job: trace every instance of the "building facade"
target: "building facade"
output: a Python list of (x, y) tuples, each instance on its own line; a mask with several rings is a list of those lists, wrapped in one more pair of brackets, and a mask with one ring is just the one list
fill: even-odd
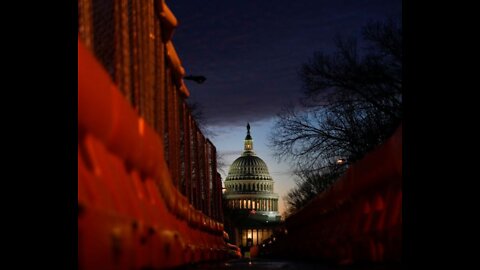
[(270, 237), (275, 229), (279, 226), (281, 219), (278, 209), (278, 194), (274, 193), (274, 182), (269, 173), (266, 163), (253, 152), (253, 140), (250, 134), (250, 125), (247, 123), (247, 134), (244, 141), (244, 150), (241, 156), (234, 161), (230, 167), (225, 182), (224, 202), (225, 204), (225, 221), (226, 229), (230, 236), (232, 242), (241, 247), (245, 250), (252, 246), (259, 245), (266, 239)]

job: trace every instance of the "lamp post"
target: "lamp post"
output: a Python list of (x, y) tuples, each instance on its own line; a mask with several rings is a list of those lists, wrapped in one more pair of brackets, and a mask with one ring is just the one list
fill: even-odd
[(336, 162), (338, 165), (342, 165), (347, 164), (347, 160), (343, 158), (341, 158), (336, 161)]
[(191, 75), (187, 75), (189, 76), (185, 76), (184, 79), (189, 80), (191, 80), (197, 82), (198, 84), (202, 84), (205, 80), (206, 82), (206, 77), (201, 75), (197, 76)]
[(346, 170), (348, 169), (350, 164), (348, 163), (350, 163), (348, 159), (344, 158), (340, 158), (336, 160), (337, 167), (341, 170)]

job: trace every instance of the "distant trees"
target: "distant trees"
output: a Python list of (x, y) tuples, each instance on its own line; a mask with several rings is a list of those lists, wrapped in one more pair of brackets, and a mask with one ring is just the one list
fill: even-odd
[(287, 216), (293, 212), (301, 208), (320, 193), (326, 190), (344, 171), (344, 167), (338, 166), (333, 166), (323, 170), (307, 171), (308, 170), (300, 171), (296, 171), (297, 178), (295, 179), (296, 187), (289, 191), (289, 192), (284, 198), (288, 205), (286, 211), (287, 209)]
[(382, 22), (371, 22), (364, 27), (362, 32), (363, 42), (361, 51), (356, 39), (335, 39), (336, 51), (330, 55), (320, 52), (314, 54), (313, 58), (303, 65), (299, 73), (304, 91), (304, 98), (298, 107), (291, 106), (282, 110), (278, 116), (273, 130), (270, 135), (270, 142), (278, 158), (292, 160), (297, 172), (297, 187), (290, 191), (286, 199), (292, 210), (297, 209), (319, 192), (323, 191), (329, 184), (333, 183), (332, 179), (339, 176), (336, 163), (337, 158), (345, 158), (351, 163), (362, 158), (366, 154), (387, 139), (400, 124), (402, 117), (402, 30), (400, 24), (392, 20)]

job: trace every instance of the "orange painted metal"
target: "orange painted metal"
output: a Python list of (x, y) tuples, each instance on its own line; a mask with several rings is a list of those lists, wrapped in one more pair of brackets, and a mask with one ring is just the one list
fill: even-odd
[(160, 17), (163, 23), (162, 22), (163, 34), (164, 32), (163, 38), (164, 42), (166, 42), (172, 39), (174, 30), (178, 25), (178, 21), (174, 15), (165, 3), (164, 0), (157, 0), (156, 3), (158, 14)]
[(288, 234), (278, 234), (277, 238), (282, 239), (265, 247), (260, 253), (272, 253), (278, 256), (328, 260), (342, 264), (348, 264), (364, 261), (377, 263), (384, 262), (400, 262), (402, 237), (401, 230), (402, 188), (402, 127), (400, 126), (392, 137), (385, 143), (364, 157), (361, 161), (351, 165), (347, 171), (332, 188), (317, 197), (305, 207), (285, 220)]
[[(183, 83), (184, 70), (172, 44), (164, 40), (166, 61), (160, 63), (159, 73), (166, 87), (160, 87), (159, 101), (156, 115), (162, 116), (156, 130), (137, 114), (143, 111), (138, 111), (120, 91), (102, 65), (79, 38), (78, 47), (78, 200), (79, 206), (78, 229), (78, 247), (79, 269), (165, 269), (202, 261), (227, 259), (230, 251), (223, 238), (223, 218), (221, 206), (221, 180), (216, 170), (216, 149), (202, 134), (189, 113), (184, 100), (189, 94)], [(162, 32), (169, 36), (178, 22), (163, 1), (156, 1), (162, 20)], [(208, 189), (211, 183), (214, 190)], [(136, 75), (132, 78), (142, 78)]]
[[(79, 140), (78, 199), (83, 211), (79, 218), (79, 266), (83, 269), (140, 269), (144, 267), (164, 268), (180, 266), (195, 261), (227, 258), (228, 250), (223, 239), (223, 227), (215, 225), (215, 221), (201, 212), (195, 211), (194, 223), (191, 220), (193, 209), (186, 197), (181, 194), (173, 183), (169, 169), (163, 156), (163, 144), (154, 131), (138, 116), (124, 99), (97, 62), (79, 41), (79, 129), (82, 133)], [(214, 203), (219, 203), (218, 198)]]
[(175, 76), (175, 82), (181, 94), (182, 93), (187, 98), (190, 94), (188, 89), (184, 83), (183, 78), (185, 75), (185, 70), (182, 65), (179, 57), (176, 51), (172, 42), (173, 41), (168, 41), (166, 44), (167, 55), (169, 62), (173, 69)]

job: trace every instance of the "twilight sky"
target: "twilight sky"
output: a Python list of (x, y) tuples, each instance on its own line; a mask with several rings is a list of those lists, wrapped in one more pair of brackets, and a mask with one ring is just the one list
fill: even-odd
[[(359, 36), (362, 26), (371, 20), (382, 20), (389, 16), (401, 18), (402, 0), (206, 0), (175, 0), (166, 2), (179, 21), (179, 25), (174, 34), (173, 41), (187, 74), (202, 75), (208, 79), (202, 84), (186, 81), (191, 94), (190, 99), (200, 104), (206, 119), (207, 127), (214, 135), (210, 137), (227, 166), (221, 172), (223, 180), (228, 172), (228, 167), (243, 151), (243, 140), (246, 134), (246, 123), (250, 121), (255, 153), (267, 163), (270, 172), (275, 181), (275, 190), (282, 198), (294, 184), (289, 165), (283, 162), (279, 163), (273, 158), (267, 139), (275, 117), (282, 105), (296, 100), (301, 94), (301, 84), (297, 74), (300, 67), (317, 51), (332, 52), (334, 35), (349, 36)], [(282, 199), (279, 204), (280, 211), (285, 210)]]

